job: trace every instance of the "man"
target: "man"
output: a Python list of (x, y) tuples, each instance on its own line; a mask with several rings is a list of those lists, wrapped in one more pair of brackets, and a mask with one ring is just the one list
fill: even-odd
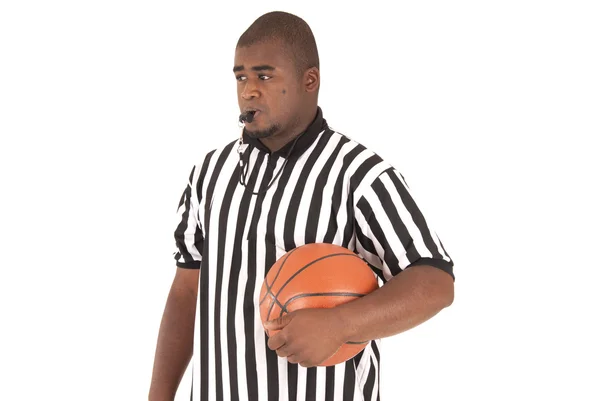
[[(175, 231), (177, 269), (160, 328), (149, 400), (172, 400), (192, 354), (192, 399), (204, 401), (225, 400), (275, 401), (291, 400), (342, 401), (379, 399), (379, 339), (400, 333), (422, 323), (453, 302), (453, 262), (413, 200), (401, 173), (363, 146), (328, 127), (317, 101), (320, 82), (318, 52), (311, 29), (302, 19), (281, 11), (260, 16), (238, 40), (233, 69), (237, 82), (238, 101), (245, 125), (240, 143), (236, 140), (207, 154), (193, 169), (178, 207), (179, 223)], [(281, 331), (267, 338), (260, 317), (257, 302), (262, 282), (270, 266), (287, 251), (306, 243), (338, 244), (356, 252), (369, 263), (385, 284), (371, 294), (336, 308), (300, 310), (268, 323), (267, 328)], [(316, 367), (347, 341), (370, 341), (357, 357), (332, 367)]]

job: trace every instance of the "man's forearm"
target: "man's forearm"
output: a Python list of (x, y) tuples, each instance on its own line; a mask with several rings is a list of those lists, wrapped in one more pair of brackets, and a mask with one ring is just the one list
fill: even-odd
[(162, 319), (159, 332), (149, 395), (149, 401), (170, 401), (174, 399), (178, 387), (193, 353), (193, 337), (196, 302), (196, 295), (193, 291), (179, 290), (172, 288), (169, 294)]
[(454, 294), (454, 283), (452, 278), (448, 273), (431, 266), (414, 266), (404, 271), (390, 280), (379, 289), (359, 299), (337, 307), (344, 328), (347, 341), (358, 342), (388, 337), (410, 329), (426, 321), (453, 302)]

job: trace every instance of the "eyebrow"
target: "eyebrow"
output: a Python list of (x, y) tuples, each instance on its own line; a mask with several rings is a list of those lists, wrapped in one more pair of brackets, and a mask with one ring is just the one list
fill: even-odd
[[(256, 71), (264, 71), (266, 70), (271, 71), (275, 70), (275, 67), (268, 65), (257, 65), (259, 66), (255, 66), (251, 67), (251, 70)], [(239, 66), (234, 66), (233, 71), (234, 73), (237, 72), (244, 70), (246, 68), (242, 65), (237, 65)]]

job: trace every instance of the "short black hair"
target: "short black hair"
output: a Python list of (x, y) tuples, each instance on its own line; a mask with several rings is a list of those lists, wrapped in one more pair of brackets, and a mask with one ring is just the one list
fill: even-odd
[(252, 24), (240, 37), (237, 44), (237, 48), (245, 47), (274, 40), (281, 40), (288, 48), (296, 65), (297, 72), (301, 74), (308, 69), (314, 67), (319, 68), (319, 58), (315, 39), (312, 31), (308, 24), (301, 18), (295, 15), (286, 12), (278, 11), (274, 11), (263, 15), (256, 19)]

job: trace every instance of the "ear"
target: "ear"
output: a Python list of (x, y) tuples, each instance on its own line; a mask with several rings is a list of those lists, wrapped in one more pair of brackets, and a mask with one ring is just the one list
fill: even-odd
[(318, 90), (320, 85), (320, 71), (315, 67), (308, 69), (304, 74), (303, 81), (306, 92), (314, 92)]

